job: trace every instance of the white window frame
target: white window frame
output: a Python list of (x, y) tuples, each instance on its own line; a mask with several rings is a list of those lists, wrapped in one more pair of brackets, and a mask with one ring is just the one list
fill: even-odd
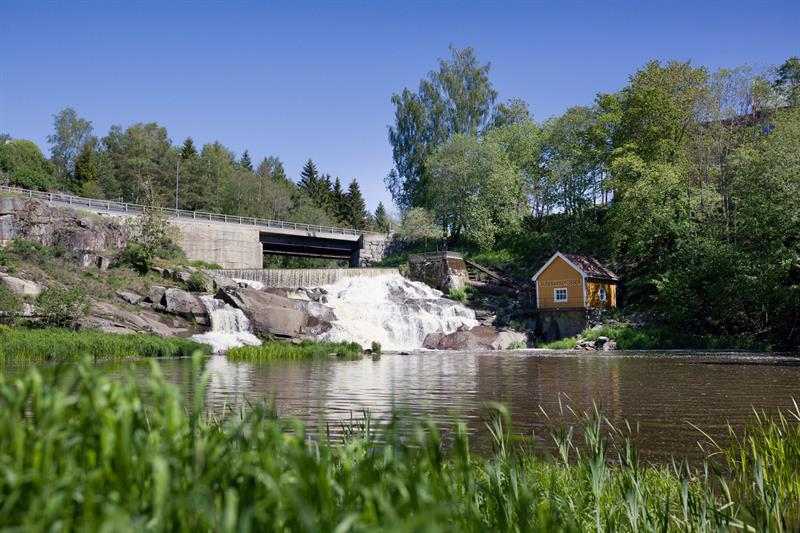
[[(553, 289), (553, 299), (554, 303), (564, 303), (568, 302), (568, 287), (557, 287)], [(562, 290), (564, 291), (564, 298), (560, 299), (557, 292)]]
[(607, 292), (605, 288), (600, 288), (598, 292), (598, 294), (600, 302), (606, 302), (607, 300)]

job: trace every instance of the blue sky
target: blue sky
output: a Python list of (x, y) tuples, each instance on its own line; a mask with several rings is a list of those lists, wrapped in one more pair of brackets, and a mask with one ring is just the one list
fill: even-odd
[(238, 154), (247, 148), (255, 161), (267, 155), (279, 155), (294, 180), (306, 159), (312, 157), (320, 169), (346, 181), (358, 178), (370, 207), (391, 200), (382, 183), (392, 164), (386, 129), (393, 119), (392, 93), (414, 87), (448, 52), (449, 45), (474, 47), (480, 60), (492, 62), (491, 78), (502, 99), (517, 97), (526, 100), (538, 121), (561, 113), (572, 105), (591, 103), (596, 93), (619, 89), (636, 69), (651, 59), (686, 59), (713, 69), (747, 64), (758, 67), (778, 64), (791, 55), (800, 55), (800, 2), (625, 2), (587, 3), (566, 1), (549, 3), (451, 2), (296, 2), (292, 3), (20, 2), (0, 1), (0, 131), (37, 142), (46, 152), (53, 114), (69, 105), (93, 123), (96, 135), (104, 135), (111, 125), (155, 121), (166, 127), (175, 145), (191, 135), (198, 145), (218, 140)]

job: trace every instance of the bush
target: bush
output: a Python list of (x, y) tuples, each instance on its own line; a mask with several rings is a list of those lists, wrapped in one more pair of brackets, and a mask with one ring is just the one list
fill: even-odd
[(40, 317), (43, 325), (51, 327), (61, 327), (71, 329), (76, 329), (77, 321), (89, 311), (89, 304), (86, 295), (78, 289), (67, 289), (51, 287), (44, 289), (36, 299), (35, 304), (37, 313)]
[(382, 346), (380, 342), (374, 341), (371, 344), (371, 352), (374, 354), (380, 355), (382, 352)]
[(119, 264), (131, 267), (140, 274), (145, 275), (153, 266), (153, 256), (140, 244), (133, 242), (128, 242), (125, 248), (119, 256)]
[(17, 314), (22, 310), (22, 303), (19, 297), (9, 288), (0, 282), (0, 323), (4, 324), (13, 325), (17, 320)]
[(448, 292), (448, 298), (461, 302), (465, 302), (467, 299), (467, 291), (465, 287), (460, 287), (458, 288), (451, 288)]
[(188, 262), (188, 265), (197, 268), (207, 270), (222, 270), (223, 266), (217, 263), (202, 261), (204, 260), (192, 260)]
[(513, 341), (508, 345), (506, 349), (509, 350), (527, 349), (527, 345), (525, 342), (519, 341)]
[(188, 279), (185, 285), (187, 290), (191, 292), (202, 292), (206, 290), (206, 279), (202, 272), (196, 271), (190, 274)]

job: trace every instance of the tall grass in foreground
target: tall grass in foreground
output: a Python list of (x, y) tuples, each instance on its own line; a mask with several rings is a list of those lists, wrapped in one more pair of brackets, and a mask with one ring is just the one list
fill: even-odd
[(362, 357), (364, 350), (360, 344), (353, 342), (330, 342), (305, 340), (298, 344), (294, 344), (290, 342), (273, 340), (267, 340), (260, 346), (247, 346), (232, 348), (225, 354), (230, 361), (258, 361), (281, 360), (295, 360), (321, 358), (333, 354), (338, 358), (345, 359), (357, 359)]
[(210, 347), (191, 340), (174, 338), (166, 339), (146, 334), (121, 335), (91, 331), (74, 331), (58, 329), (16, 329), (0, 327), (0, 361), (28, 361), (32, 362), (53, 361), (75, 361), (85, 356), (97, 359), (110, 359), (188, 356), (198, 350), (210, 354)]
[(494, 452), (487, 456), (474, 456), (464, 424), (455, 426), (453, 444), (445, 449), (434, 424), (419, 424), (408, 440), (390, 426), (373, 436), (367, 424), (335, 442), (325, 436), (309, 435), (297, 421), (276, 419), (264, 404), (220, 418), (206, 415), (203, 399), (209, 372), (201, 373), (202, 357), (194, 358), (194, 400), (186, 405), (176, 387), (166, 382), (154, 360), (149, 381), (109, 380), (90, 364), (80, 363), (60, 386), (47, 382), (35, 369), (11, 384), (0, 375), (0, 527), (22, 530), (189, 531), (576, 531), (786, 531), (800, 528), (796, 482), (800, 437), (797, 418), (759, 419), (732, 449), (718, 450), (697, 470), (682, 462), (657, 467), (643, 463), (628, 439), (596, 411), (582, 416), (583, 441), (579, 446), (570, 427), (554, 426), (551, 433), (558, 453), (544, 458), (512, 444), (507, 413), (501, 406), (489, 427), (494, 438)]

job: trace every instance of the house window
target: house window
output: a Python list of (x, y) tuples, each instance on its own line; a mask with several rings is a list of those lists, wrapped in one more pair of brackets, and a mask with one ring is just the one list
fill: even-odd
[(563, 303), (568, 301), (568, 295), (567, 288), (555, 288), (554, 291), (554, 301), (557, 303)]
[(599, 291), (599, 300), (602, 302), (606, 302), (607, 300), (607, 296), (606, 289), (604, 288), (600, 288)]

